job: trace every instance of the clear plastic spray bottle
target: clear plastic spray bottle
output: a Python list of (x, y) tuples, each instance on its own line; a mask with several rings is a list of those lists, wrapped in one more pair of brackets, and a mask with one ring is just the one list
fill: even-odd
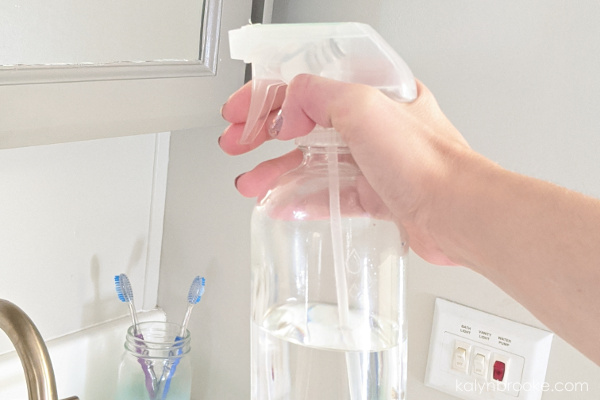
[[(258, 202), (252, 215), (252, 294), (251, 315), (252, 337), (252, 400), (364, 400), (405, 398), (406, 377), (405, 269), (408, 246), (402, 231), (388, 216), (384, 205), (366, 181), (338, 132), (317, 126), (313, 132), (295, 141), (304, 154), (302, 165), (281, 176)], [(249, 114), (242, 142), (252, 140), (263, 125), (278, 90), (299, 73), (309, 73), (343, 81), (367, 84), (376, 87), (397, 101), (412, 101), (416, 96), (416, 86), (411, 71), (391, 47), (368, 25), (354, 23), (322, 24), (250, 25), (230, 32), (231, 57), (253, 64), (253, 90)]]

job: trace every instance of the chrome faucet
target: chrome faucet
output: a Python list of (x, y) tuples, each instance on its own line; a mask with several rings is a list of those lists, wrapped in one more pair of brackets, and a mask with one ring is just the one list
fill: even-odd
[[(15, 347), (22, 364), (25, 374), (29, 397), (29, 400), (58, 400), (55, 377), (48, 351), (46, 346), (38, 330), (30, 318), (18, 307), (14, 304), (8, 301), (0, 299), (0, 327), (7, 335)], [(77, 400), (77, 397), (71, 397), (64, 400)]]

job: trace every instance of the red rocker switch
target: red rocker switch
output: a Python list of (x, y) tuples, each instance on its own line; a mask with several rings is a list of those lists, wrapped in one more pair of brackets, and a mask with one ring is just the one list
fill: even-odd
[(493, 367), (493, 379), (499, 381), (503, 381), (505, 373), (505, 363), (501, 361), (495, 361)]

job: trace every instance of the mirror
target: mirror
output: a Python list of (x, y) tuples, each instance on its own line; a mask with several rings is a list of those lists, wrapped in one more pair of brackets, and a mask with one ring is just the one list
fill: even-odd
[(49, 2), (42, 0), (8, 0), (0, 2), (0, 84), (12, 84), (147, 78), (214, 75), (216, 67), (218, 40), (222, 0), (180, 0), (158, 1), (130, 0), (124, 1), (88, 0), (84, 1), (60, 0)]

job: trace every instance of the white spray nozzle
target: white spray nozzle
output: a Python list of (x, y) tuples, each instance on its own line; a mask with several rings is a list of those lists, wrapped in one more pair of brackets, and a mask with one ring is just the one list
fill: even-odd
[(230, 48), (231, 57), (252, 64), (253, 90), (249, 112), (241, 143), (250, 143), (262, 129), (277, 96), (277, 92), (297, 75), (306, 73), (346, 82), (366, 84), (377, 88), (395, 100), (409, 102), (415, 99), (417, 94), (416, 84), (412, 73), (404, 61), (384, 39), (368, 25), (360, 23), (320, 23), (318, 24), (289, 24), (249, 25), (229, 32)]

